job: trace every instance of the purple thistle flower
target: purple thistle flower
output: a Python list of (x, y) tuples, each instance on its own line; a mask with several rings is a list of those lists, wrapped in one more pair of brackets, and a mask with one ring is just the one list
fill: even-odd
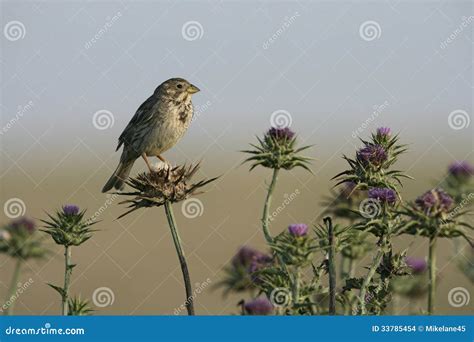
[(78, 214), (80, 209), (79, 208), (78, 206), (74, 205), (68, 205), (70, 204), (63, 206), (63, 213), (68, 216), (73, 216)]
[(288, 127), (281, 128), (273, 127), (269, 129), (266, 135), (276, 140), (277, 141), (288, 141), (292, 139), (295, 135), (295, 133)]
[(387, 160), (387, 154), (385, 150), (382, 146), (378, 145), (367, 145), (360, 149), (357, 153), (357, 158), (366, 164), (371, 164), (375, 166), (379, 166)]
[(410, 267), (411, 268), (413, 273), (416, 274), (420, 274), (424, 272), (427, 268), (427, 264), (425, 260), (420, 258), (410, 257), (406, 257), (405, 261), (409, 268)]
[(342, 196), (347, 197), (352, 193), (357, 184), (356, 183), (352, 181), (348, 181), (343, 184), (343, 187), (340, 192)]
[(381, 127), (377, 129), (377, 135), (383, 137), (389, 137), (391, 134), (391, 129), (388, 127)]
[(299, 224), (291, 224), (288, 228), (289, 233), (293, 236), (296, 237), (301, 237), (306, 236), (308, 231), (308, 226), (305, 224), (301, 223)]
[(22, 217), (12, 222), (11, 225), (12, 229), (16, 230), (25, 229), (27, 232), (32, 233), (36, 230), (36, 225), (34, 221), (25, 217)]
[(415, 200), (415, 204), (422, 210), (425, 212), (432, 211), (436, 211), (447, 212), (451, 207), (453, 203), (452, 197), (443, 190), (438, 188), (426, 192)]
[(397, 200), (397, 196), (394, 190), (387, 188), (371, 188), (368, 193), (369, 198), (378, 200), (383, 203), (391, 205), (395, 204)]
[(448, 168), (448, 172), (452, 175), (456, 177), (469, 177), (473, 175), (474, 175), (474, 167), (471, 165), (466, 161), (456, 161), (452, 163), (451, 163)]
[(249, 302), (244, 304), (245, 311), (250, 315), (268, 315), (272, 313), (274, 308), (273, 304), (265, 297), (259, 297)]
[(253, 273), (260, 271), (265, 268), (271, 264), (273, 260), (270, 256), (263, 254), (261, 256), (255, 257), (254, 258), (251, 262), (248, 268), (248, 273), (250, 274), (252, 282), (257, 283), (255, 284), (261, 283), (261, 281), (258, 276), (258, 275)]
[(256, 260), (265, 256), (263, 253), (255, 249), (248, 246), (242, 246), (238, 251), (234, 257), (232, 259), (232, 264), (237, 267), (240, 266), (248, 267), (254, 259), (255, 260)]
[(262, 254), (262, 255), (255, 257), (254, 257), (249, 266), (249, 273), (253, 273), (262, 269), (269, 265), (272, 261), (272, 259), (269, 255)]

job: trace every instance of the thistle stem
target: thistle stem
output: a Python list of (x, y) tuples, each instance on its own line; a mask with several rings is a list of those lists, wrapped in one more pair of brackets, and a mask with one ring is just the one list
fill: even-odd
[(71, 262), (71, 247), (69, 246), (65, 246), (65, 253), (64, 251), (65, 259), (65, 270), (64, 283), (62, 299), (62, 315), (67, 317), (68, 313), (69, 291), (69, 289), (71, 277), (73, 266)]
[(429, 244), (429, 254), (428, 258), (429, 272), (429, 281), (428, 304), (428, 314), (431, 315), (434, 313), (436, 285), (436, 256), (435, 252), (436, 244), (436, 237), (430, 237)]
[(329, 250), (328, 255), (329, 289), (329, 315), (336, 315), (336, 264), (335, 266), (336, 261), (335, 258), (336, 250), (334, 234), (334, 231), (331, 218), (328, 217), (324, 219), (328, 229), (328, 234)]
[(181, 241), (176, 224), (170, 201), (165, 201), (164, 206), (167, 218), (173, 239), (178, 256), (183, 276), (185, 286), (186, 298), (185, 304), (187, 309), (188, 315), (195, 315), (194, 308), (192, 289), (191, 281), (185, 256), (184, 251), (181, 244)]
[(365, 315), (367, 313), (366, 306), (366, 296), (368, 287), (377, 269), (377, 268), (381, 262), (384, 253), (382, 247), (378, 249), (378, 250), (371, 266), (368, 273), (365, 278), (362, 285), (359, 296), (359, 300), (361, 304), (361, 315)]
[(16, 263), (14, 269), (10, 286), (5, 303), (6, 305), (9, 301), (11, 305), (8, 305), (5, 311), (5, 315), (11, 315), (13, 312), (15, 302), (16, 298), (13, 300), (11, 299), (15, 296), (17, 289), (18, 281), (21, 270), (22, 260), (19, 258)]
[(265, 238), (268, 243), (272, 243), (273, 239), (270, 233), (269, 228), (269, 213), (272, 197), (276, 184), (278, 176), (279, 170), (278, 168), (274, 168), (273, 171), (272, 179), (269, 187), (268, 190), (265, 202), (263, 214), (262, 219), (262, 223), (263, 231)]

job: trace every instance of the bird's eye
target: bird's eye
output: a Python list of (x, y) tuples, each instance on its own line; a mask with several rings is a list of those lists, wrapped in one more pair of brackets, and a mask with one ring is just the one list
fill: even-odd
[(183, 85), (182, 84), (178, 84), (177, 87), (179, 89), (183, 88)]

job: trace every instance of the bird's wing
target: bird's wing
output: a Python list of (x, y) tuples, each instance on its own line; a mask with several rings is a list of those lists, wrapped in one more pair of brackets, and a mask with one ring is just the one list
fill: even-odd
[(122, 146), (122, 144), (131, 142), (136, 132), (136, 129), (142, 127), (152, 120), (153, 116), (152, 108), (158, 102), (158, 97), (153, 94), (138, 108), (135, 114), (130, 121), (120, 136), (118, 140), (118, 145), (116, 151)]

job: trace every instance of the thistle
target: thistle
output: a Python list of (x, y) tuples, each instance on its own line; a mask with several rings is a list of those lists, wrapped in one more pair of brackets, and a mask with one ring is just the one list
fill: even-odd
[(43, 245), (43, 240), (41, 236), (39, 236), (35, 222), (25, 217), (13, 221), (9, 224), (0, 229), (0, 252), (7, 255), (16, 260), (11, 282), (5, 302), (11, 302), (5, 310), (5, 315), (9, 315), (13, 313), (15, 301), (14, 300), (10, 300), (15, 294), (23, 263), (27, 260), (36, 259), (42, 259), (47, 253), (47, 251)]
[(420, 196), (413, 202), (405, 206), (402, 212), (408, 219), (400, 226), (401, 231), (406, 234), (422, 236), (429, 239), (429, 252), (428, 256), (429, 274), (428, 313), (433, 315), (435, 304), (436, 278), (436, 244), (438, 238), (453, 238), (462, 237), (473, 247), (472, 239), (468, 234), (467, 229), (474, 229), (469, 223), (460, 220), (468, 212), (453, 208), (454, 201), (452, 197), (439, 187), (426, 192)]
[(380, 127), (376, 133), (371, 135), (371, 141), (360, 139), (364, 146), (356, 152), (355, 158), (350, 158), (344, 155), (343, 157), (349, 165), (349, 169), (340, 173), (332, 178), (338, 181), (337, 185), (345, 183), (354, 183), (353, 191), (358, 190), (367, 190), (372, 187), (379, 188), (388, 188), (396, 191), (399, 197), (398, 186), (402, 186), (401, 178), (411, 178), (403, 172), (399, 170), (389, 170), (397, 161), (399, 156), (407, 150), (406, 145), (402, 145), (398, 143), (398, 135), (392, 136), (390, 128), (384, 127)]
[[(332, 217), (336, 219), (346, 221), (349, 226), (360, 220), (360, 213), (358, 210), (362, 200), (366, 197), (365, 191), (359, 190), (354, 191), (356, 184), (352, 182), (341, 184), (339, 190), (330, 189), (330, 195), (326, 197), (322, 204), (325, 208), (322, 215)], [(367, 237), (367, 233), (354, 230), (350, 230), (345, 233), (346, 237), (349, 233), (351, 243), (346, 245), (341, 251), (341, 256), (340, 277), (343, 279), (353, 277), (355, 271), (354, 267), (355, 261), (362, 258), (373, 248)]]
[(73, 297), (75, 298), (70, 298), (68, 302), (68, 315), (71, 316), (86, 316), (90, 315), (94, 311), (90, 306), (89, 302), (86, 300), (84, 300), (79, 297)]
[(80, 211), (79, 207), (72, 205), (65, 205), (53, 215), (47, 214), (49, 220), (41, 220), (45, 225), (43, 232), (51, 236), (55, 243), (64, 247), (65, 265), (64, 283), (63, 287), (56, 286), (52, 284), (47, 284), (60, 294), (62, 301), (62, 315), (68, 315), (69, 303), (69, 289), (71, 281), (72, 271), (76, 265), (72, 263), (72, 247), (81, 245), (91, 238), (93, 231), (90, 226), (98, 222), (91, 222), (84, 219), (85, 210)]
[(422, 258), (410, 257), (406, 257), (405, 262), (407, 266), (410, 271), (410, 276), (397, 277), (393, 282), (391, 286), (395, 294), (403, 296), (412, 299), (416, 299), (420, 297), (425, 294), (428, 288), (428, 284), (427, 273), (428, 266), (426, 260)]
[[(303, 315), (316, 313), (318, 304), (314, 302), (315, 296), (326, 291), (320, 284), (320, 278), (327, 268), (325, 264), (314, 266), (312, 260), (316, 251), (320, 249), (316, 239), (311, 236), (308, 226), (302, 223), (288, 225), (288, 228), (275, 237), (270, 245), (274, 255), (274, 259), (254, 259), (249, 268), (253, 282), (261, 292), (270, 298), (275, 307), (275, 314), (284, 314)], [(309, 267), (314, 275), (308, 279)]]
[[(378, 238), (377, 245), (377, 250), (367, 274), (364, 278), (349, 278), (346, 282), (345, 290), (359, 289), (360, 314), (366, 314), (368, 305), (372, 313), (380, 312), (387, 305), (386, 301), (382, 299), (392, 277), (402, 270), (395, 269), (391, 272), (382, 274), (383, 267), (399, 259), (402, 254), (393, 254), (391, 242), (392, 237), (399, 235), (399, 218), (395, 211), (401, 199), (399, 188), (402, 184), (401, 179), (410, 177), (400, 170), (392, 170), (392, 166), (397, 162), (399, 156), (406, 151), (406, 146), (398, 143), (398, 135), (392, 136), (390, 128), (382, 127), (372, 134), (370, 140), (361, 140), (364, 146), (358, 150), (354, 159), (343, 156), (349, 165), (349, 169), (340, 173), (333, 178), (338, 181), (336, 185), (345, 184), (354, 184), (350, 195), (356, 191), (367, 190), (368, 198), (360, 202), (359, 210), (360, 220), (352, 225), (352, 229), (371, 234)], [(368, 296), (373, 299), (370, 303), (366, 300)], [(377, 274), (379, 279), (373, 281)]]
[(474, 189), (472, 181), (474, 174), (474, 168), (471, 164), (466, 161), (455, 161), (448, 166), (448, 170), (447, 174), (442, 183), (442, 187), (452, 196), (456, 202), (460, 204), (467, 200), (469, 203), (470, 199), (469, 196), (474, 193)]
[(185, 165), (172, 168), (164, 168), (151, 173), (141, 173), (135, 178), (130, 178), (125, 182), (135, 191), (127, 192), (122, 192), (118, 194), (132, 197), (119, 203), (122, 204), (128, 204), (130, 210), (119, 216), (121, 218), (140, 208), (145, 208), (165, 206), (166, 209), (167, 204), (176, 203), (184, 200), (193, 195), (201, 194), (201, 188), (217, 179), (217, 177), (207, 180), (202, 180), (196, 183), (188, 184), (191, 179), (200, 168), (200, 164), (187, 166)]
[(273, 238), (269, 230), (269, 211), (271, 203), (272, 195), (274, 191), (280, 169), (291, 170), (297, 167), (301, 167), (311, 172), (308, 165), (311, 158), (301, 156), (300, 152), (307, 149), (312, 146), (306, 146), (297, 148), (297, 138), (295, 133), (289, 128), (277, 128), (273, 127), (261, 138), (257, 137), (259, 145), (251, 144), (254, 150), (246, 150), (241, 151), (252, 155), (243, 162), (251, 162), (250, 171), (258, 166), (273, 169), (272, 179), (267, 192), (262, 218), (262, 227), (265, 238), (268, 243), (272, 243)]
[(139, 174), (136, 178), (130, 178), (126, 183), (133, 188), (133, 191), (118, 194), (125, 196), (130, 196), (131, 198), (121, 202), (121, 204), (127, 204), (130, 209), (119, 217), (120, 218), (138, 209), (163, 206), (165, 210), (166, 215), (182, 271), (184, 281), (186, 296), (185, 304), (187, 309), (188, 315), (194, 315), (193, 292), (189, 273), (187, 263), (172, 208), (172, 203), (176, 203), (186, 199), (192, 195), (196, 195), (201, 193), (200, 189), (206, 185), (217, 179), (217, 177), (207, 180), (202, 180), (196, 183), (188, 184), (192, 177), (199, 169), (199, 164), (188, 166), (185, 165), (172, 168), (161, 169), (155, 172)]
[(267, 298), (262, 296), (251, 301), (246, 303), (244, 301), (243, 305), (244, 309), (244, 314), (251, 315), (268, 315), (272, 314), (274, 310), (274, 306), (273, 305)]
[(239, 292), (248, 291), (253, 292), (256, 288), (255, 281), (259, 281), (250, 275), (263, 265), (273, 260), (270, 256), (248, 246), (242, 246), (232, 259), (230, 264), (225, 267), (224, 270), (225, 275), (223, 280), (217, 284), (217, 287), (224, 287), (224, 295), (230, 292)]

